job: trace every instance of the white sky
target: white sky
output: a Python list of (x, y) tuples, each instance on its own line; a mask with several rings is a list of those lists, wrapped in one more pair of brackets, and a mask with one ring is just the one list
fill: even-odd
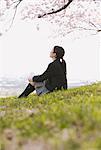
[(101, 46), (100, 44), (101, 40), (101, 35), (96, 35), (85, 37), (80, 39), (72, 40), (69, 35), (63, 39), (49, 39), (48, 37), (50, 30), (48, 25), (42, 24), (41, 23), (39, 31), (37, 31), (35, 26), (31, 23), (27, 23), (19, 21), (18, 23), (13, 26), (11, 30), (4, 35), (0, 37), (0, 76), (6, 76), (19, 78), (19, 77), (27, 75), (27, 76), (32, 72), (34, 72), (34, 74), (40, 74), (44, 72), (47, 67), (48, 63), (52, 61), (49, 57), (49, 53), (54, 46), (55, 45), (62, 45), (66, 52), (65, 57), (64, 57), (67, 63), (67, 74), (68, 80), (84, 80), (88, 81), (97, 80), (101, 80)]

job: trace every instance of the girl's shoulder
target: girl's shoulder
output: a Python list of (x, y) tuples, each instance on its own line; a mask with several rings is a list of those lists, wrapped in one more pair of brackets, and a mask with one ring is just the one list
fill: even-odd
[(58, 62), (55, 60), (48, 65), (50, 66), (54, 65)]
[(48, 64), (48, 68), (51, 68), (55, 66), (56, 64), (54, 60), (53, 62), (52, 62)]

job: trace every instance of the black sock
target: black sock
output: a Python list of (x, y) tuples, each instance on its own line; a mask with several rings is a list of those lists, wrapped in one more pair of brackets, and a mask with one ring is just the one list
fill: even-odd
[(25, 97), (26, 97), (32, 92), (35, 90), (34, 86), (33, 86), (29, 83), (21, 95), (20, 94), (18, 98)]

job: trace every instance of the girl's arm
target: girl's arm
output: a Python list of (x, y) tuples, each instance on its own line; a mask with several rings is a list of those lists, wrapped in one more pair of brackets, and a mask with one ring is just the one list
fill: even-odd
[(51, 64), (49, 64), (45, 72), (42, 74), (38, 76), (35, 76), (32, 78), (33, 82), (43, 82), (43, 81), (48, 79), (51, 74), (52, 70), (52, 68)]

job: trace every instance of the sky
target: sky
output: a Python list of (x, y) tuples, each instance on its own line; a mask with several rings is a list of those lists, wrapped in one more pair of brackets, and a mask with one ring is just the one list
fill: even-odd
[(101, 40), (101, 33), (96, 35), (92, 35), (86, 36), (78, 39), (72, 39), (69, 33), (66, 37), (62, 38), (50, 38), (49, 35), (51, 34), (50, 25), (43, 22), (38, 26), (39, 30), (36, 29), (36, 24), (29, 22), (20, 21), (16, 23), (15, 23), (11, 29), (6, 33), (2, 36), (0, 38), (0, 78), (1, 76), (8, 77), (13, 77), (17, 78), (27, 76), (42, 74), (45, 70), (50, 62), (52, 61), (49, 55), (50, 52), (55, 45), (59, 45), (63, 47), (65, 50), (65, 54), (64, 59), (66, 60), (67, 66), (67, 77), (69, 81), (97, 81), (101, 80), (101, 44), (100, 46)]

